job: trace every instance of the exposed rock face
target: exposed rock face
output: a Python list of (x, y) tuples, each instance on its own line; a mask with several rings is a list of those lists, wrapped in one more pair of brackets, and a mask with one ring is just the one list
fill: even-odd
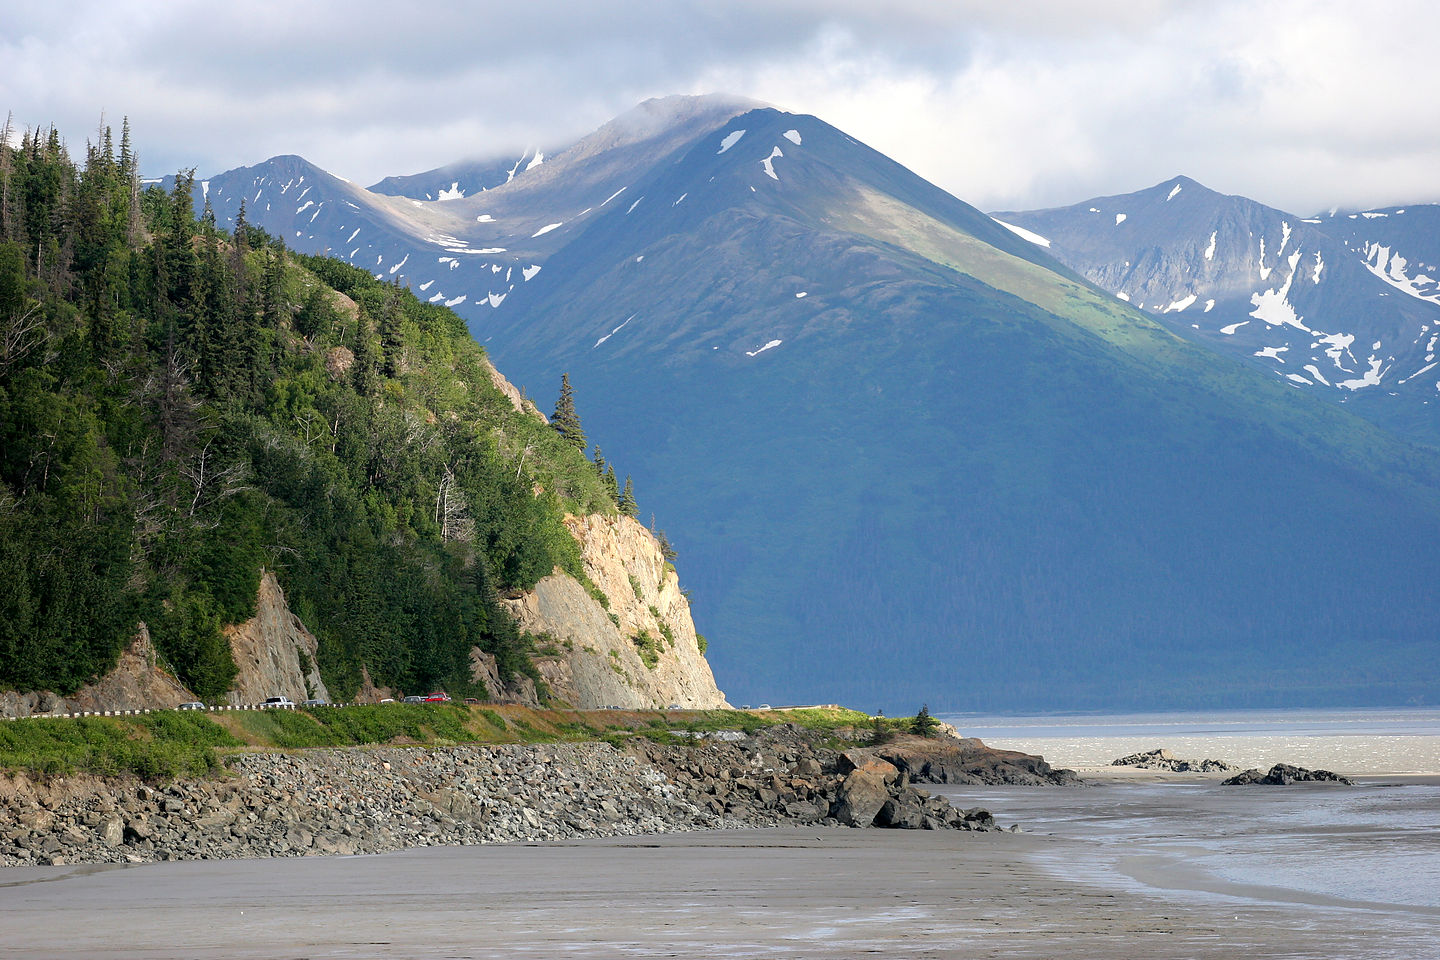
[[(553, 695), (579, 708), (614, 706), (710, 708), (728, 706), (699, 647), (688, 603), (653, 534), (631, 517), (567, 517), (567, 525), (580, 546), (586, 574), (610, 602), (608, 611), (573, 578), (558, 570), (517, 599), (505, 601), (525, 632), (552, 636), (559, 645), (536, 661)], [(646, 640), (657, 658), (653, 666), (647, 666), (642, 654)]]
[(0, 693), (0, 716), (19, 717), (39, 714), (93, 712), (173, 707), (181, 703), (195, 700), (196, 696), (158, 665), (147, 627), (142, 621), (133, 642), (121, 655), (115, 667), (96, 683), (85, 686), (69, 698), (46, 691), (19, 693), (11, 690)]
[(533, 680), (525, 676), (514, 676), (508, 680), (502, 679), (496, 657), (477, 648), (471, 648), (470, 661), (473, 678), (484, 683), (491, 699), (497, 702), (536, 705), (538, 701), (536, 686)]
[(1330, 782), (1353, 786), (1353, 782), (1345, 777), (1326, 770), (1310, 770), (1286, 764), (1276, 764), (1267, 772), (1262, 774), (1258, 769), (1250, 769), (1223, 781), (1222, 785), (1286, 785), (1299, 782)]
[(258, 593), (255, 616), (244, 623), (224, 628), (239, 673), (226, 700), (233, 704), (253, 704), (274, 696), (286, 696), (298, 703), (313, 696), (329, 700), (329, 695), (319, 674), (317, 664), (317, 640), (287, 606), (283, 592), (273, 573), (266, 571), (262, 575)]
[(1135, 754), (1114, 760), (1111, 766), (1131, 766), (1144, 769), (1207, 773), (1239, 770), (1239, 766), (1224, 761), (1209, 759), (1198, 760), (1177, 758), (1169, 751), (1162, 748), (1143, 753)]
[(548, 418), (506, 378), (502, 375), (486, 357), (484, 361), (492, 383), (510, 402), (517, 412), (528, 413), (547, 423), (549, 422)]

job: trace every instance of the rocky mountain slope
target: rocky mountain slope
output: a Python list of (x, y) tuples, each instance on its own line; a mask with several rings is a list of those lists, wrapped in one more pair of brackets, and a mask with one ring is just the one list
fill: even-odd
[(1299, 389), (1348, 406), (1379, 423), (1433, 443), (1440, 439), (1440, 373), (1436, 373), (1436, 337), (1440, 330), (1440, 255), (1433, 231), (1438, 219), (1432, 206), (1304, 218), (1241, 197), (1221, 195), (1186, 177), (1177, 177), (1136, 193), (1095, 198), (1052, 210), (997, 212), (996, 216), (1090, 280), (1184, 335), (1246, 360)]

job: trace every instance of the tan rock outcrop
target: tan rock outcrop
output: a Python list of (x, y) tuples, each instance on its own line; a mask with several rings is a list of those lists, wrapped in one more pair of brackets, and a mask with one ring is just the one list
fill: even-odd
[(317, 659), (318, 641), (288, 607), (278, 581), (272, 572), (265, 571), (261, 578), (254, 617), (244, 623), (227, 627), (223, 631), (229, 642), (238, 673), (227, 701), (233, 704), (253, 704), (274, 696), (286, 696), (298, 703), (312, 696), (329, 700), (329, 695), (318, 672)]
[(486, 355), (483, 362), (489, 374), (492, 384), (506, 397), (517, 412), (533, 415), (543, 422), (548, 423), (548, 419), (529, 398), (524, 397), (521, 392), (505, 377), (495, 367)]
[(138, 626), (135, 638), (121, 655), (115, 667), (97, 682), (83, 687), (71, 697), (63, 697), (48, 691), (17, 692), (8, 690), (0, 694), (0, 717), (15, 717), (59, 713), (98, 712), (173, 707), (181, 703), (196, 700), (196, 696), (158, 664), (147, 626), (142, 622)]
[[(631, 517), (568, 517), (565, 522), (580, 546), (585, 573), (608, 599), (608, 610), (572, 577), (558, 570), (518, 598), (504, 601), (524, 632), (553, 638), (548, 651), (543, 643), (537, 666), (554, 696), (580, 708), (612, 706), (663, 708), (673, 704), (688, 708), (728, 707), (698, 646), (688, 600), (680, 591), (677, 574), (668, 567), (655, 536)], [(657, 657), (648, 667), (642, 654), (642, 643)]]

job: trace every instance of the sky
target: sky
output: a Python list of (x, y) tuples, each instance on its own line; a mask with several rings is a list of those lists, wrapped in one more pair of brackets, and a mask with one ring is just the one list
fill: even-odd
[(283, 154), (297, 154), (357, 184), (535, 146), (553, 152), (651, 96), (727, 92), (824, 119), (983, 210), (1046, 207), (1145, 188), (1177, 174), (1305, 216), (1326, 209), (1440, 201), (1440, 57), (1434, 54), (1440, 6), (1428, 0), (1202, 0), (1040, 0), (1006, 3), (989, 0), (637, 0), (384, 3), (373, 0), (232, 0), (224, 5), (194, 0), (0, 0), (0, 105), (19, 127), (57, 127), (76, 153), (105, 120), (117, 129), (127, 116), (147, 176), (194, 167), (202, 177)]

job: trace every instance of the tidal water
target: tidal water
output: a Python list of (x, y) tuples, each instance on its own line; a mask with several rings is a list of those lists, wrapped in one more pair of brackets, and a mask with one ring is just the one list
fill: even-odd
[[(1434, 924), (1440, 957), (1440, 710), (1292, 711), (1202, 714), (1059, 717), (943, 717), (966, 734), (977, 736), (992, 746), (1042, 754), (1055, 765), (1094, 770), (1130, 753), (1165, 747), (1181, 758), (1212, 758), (1260, 768), (1279, 762), (1332, 770), (1356, 779), (1356, 787), (1303, 783), (1285, 787), (1225, 787), (1215, 778), (1134, 782), (1095, 780), (1093, 787), (1044, 789), (946, 788), (959, 803), (985, 802), (1003, 823), (1018, 822), (1027, 830), (1086, 841), (1097, 854), (1086, 867), (1096, 880), (1139, 892), (1148, 888), (1189, 891), (1197, 897), (1306, 904), (1318, 907), (1394, 912), (1397, 923)], [(1075, 864), (1056, 862), (1054, 870), (1074, 875)]]

